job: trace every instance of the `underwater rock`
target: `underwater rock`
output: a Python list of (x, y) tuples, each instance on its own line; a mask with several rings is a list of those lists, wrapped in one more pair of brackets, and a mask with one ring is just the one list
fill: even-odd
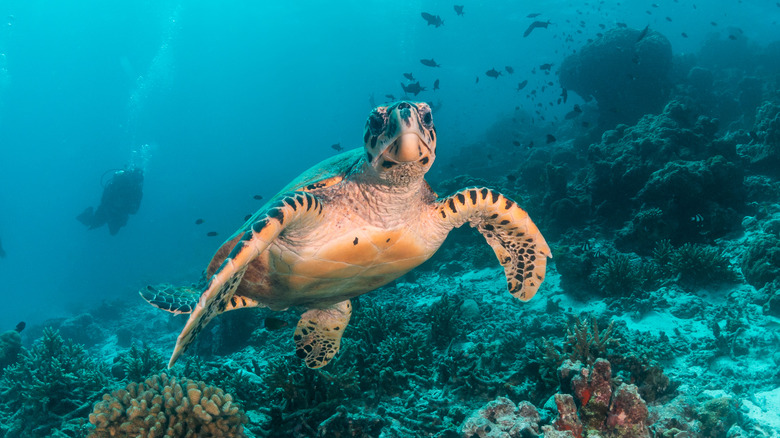
[(534, 406), (528, 402), (522, 402), (517, 406), (510, 400), (504, 397), (498, 397), (470, 416), (461, 427), (462, 436), (467, 437), (477, 436), (481, 438), (494, 437), (498, 438), (509, 437), (535, 437), (539, 432), (540, 415)]
[(737, 401), (730, 397), (718, 397), (705, 402), (697, 411), (698, 416), (702, 424), (702, 431), (705, 436), (725, 436), (730, 427), (737, 422), (739, 405)]
[(748, 160), (752, 171), (776, 177), (780, 175), (780, 104), (768, 101), (762, 104), (756, 111), (755, 124), (749, 140), (739, 146), (739, 153)]
[(577, 438), (582, 438), (583, 426), (577, 414), (577, 408), (573, 397), (568, 394), (554, 394), (554, 400), (557, 411), (557, 415), (553, 423), (556, 430), (561, 431), (569, 431)]
[(10, 330), (0, 334), (0, 375), (4, 369), (10, 365), (16, 363), (22, 348), (22, 343), (20, 333), (18, 330)]
[(658, 32), (651, 30), (643, 36), (641, 30), (626, 28), (610, 29), (601, 37), (587, 44), (575, 53), (565, 58), (560, 67), (560, 82), (563, 87), (575, 92), (587, 100), (591, 95), (598, 101), (601, 117), (601, 124), (605, 126), (613, 126), (618, 123), (632, 123), (645, 114), (658, 112), (663, 107), (671, 87), (669, 76), (672, 65), (672, 49), (669, 40)]
[[(605, 133), (600, 143), (592, 144), (588, 150), (589, 169), (585, 189), (590, 193), (595, 214), (617, 226), (637, 217), (636, 209), (660, 208), (662, 215), (656, 219), (666, 222), (653, 228), (658, 235), (652, 238), (682, 238), (703, 233), (715, 238), (739, 225), (741, 217), (730, 211), (741, 208), (745, 202), (741, 168), (729, 161), (728, 156), (736, 158), (736, 147), (734, 141), (721, 141), (714, 138), (717, 127), (714, 120), (702, 117), (694, 118), (690, 110), (679, 102), (673, 101), (665, 106), (663, 114), (645, 116), (634, 126), (619, 125), (612, 131)], [(618, 241), (620, 251), (648, 252), (656, 242), (644, 237), (646, 223), (634, 223), (633, 229), (625, 230)], [(690, 205), (676, 199), (677, 194), (695, 202)], [(702, 216), (703, 221), (691, 221), (697, 214)], [(664, 195), (660, 189), (673, 190)]]
[(606, 422), (607, 427), (614, 430), (613, 436), (616, 438), (620, 437), (631, 438), (649, 438), (650, 434), (646, 423), (648, 416), (648, 409), (645, 403), (640, 396), (635, 385), (626, 384), (622, 384), (615, 391), (614, 395)]
[(761, 233), (753, 236), (744, 253), (742, 259), (742, 272), (748, 282), (753, 286), (759, 289), (768, 283), (776, 279), (780, 276), (780, 237), (772, 234), (765, 233)]
[(580, 418), (587, 428), (598, 429), (602, 428), (605, 421), (607, 412), (610, 406), (610, 400), (612, 396), (611, 379), (611, 365), (606, 359), (597, 359), (592, 367), (580, 370), (580, 374), (572, 379), (572, 385), (574, 390), (574, 394), (580, 402)]
[(60, 334), (65, 338), (70, 339), (77, 343), (83, 344), (89, 347), (97, 344), (105, 339), (106, 335), (100, 326), (96, 324), (92, 315), (88, 313), (83, 313), (67, 319), (58, 327)]

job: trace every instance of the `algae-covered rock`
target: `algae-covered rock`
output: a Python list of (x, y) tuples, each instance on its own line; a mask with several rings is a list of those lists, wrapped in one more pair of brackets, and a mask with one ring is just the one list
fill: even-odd
[(774, 234), (762, 233), (754, 236), (748, 245), (742, 260), (742, 271), (747, 281), (757, 289), (761, 288), (766, 284), (776, 279), (780, 276), (780, 238)]
[(539, 432), (540, 415), (534, 406), (526, 401), (516, 405), (510, 400), (504, 397), (498, 397), (470, 416), (461, 427), (462, 436), (467, 437), (475, 436), (480, 438), (495, 437), (515, 437), (536, 436)]
[(647, 425), (648, 409), (645, 403), (640, 396), (635, 385), (622, 384), (615, 391), (607, 418), (606, 422), (606, 426), (614, 431), (612, 436), (616, 438), (649, 438), (650, 434)]
[(702, 423), (704, 436), (725, 436), (730, 427), (737, 422), (739, 404), (734, 398), (724, 396), (712, 399), (706, 402), (697, 411), (699, 419)]
[(0, 374), (8, 366), (17, 362), (22, 346), (21, 336), (18, 330), (10, 330), (0, 334)]
[(560, 69), (560, 81), (563, 87), (570, 89), (586, 99), (593, 97), (598, 101), (602, 120), (604, 124), (632, 123), (645, 114), (658, 112), (663, 106), (671, 86), (668, 76), (672, 65), (672, 53), (671, 44), (665, 36), (653, 30), (641, 30), (626, 28), (617, 28), (606, 31), (602, 36), (587, 44), (575, 53), (565, 58)]

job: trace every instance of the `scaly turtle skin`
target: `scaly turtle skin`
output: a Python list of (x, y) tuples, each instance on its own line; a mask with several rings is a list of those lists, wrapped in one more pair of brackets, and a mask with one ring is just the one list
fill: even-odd
[(169, 363), (170, 368), (211, 318), (229, 310), (259, 306), (281, 311), (293, 306), (309, 309), (300, 317), (294, 336), (297, 354), (311, 368), (323, 367), (338, 351), (342, 334), (351, 316), (350, 299), (389, 283), (427, 260), (436, 252), (451, 230), (467, 222), (481, 232), (505, 269), (509, 292), (524, 302), (532, 298), (543, 281), (550, 250), (543, 237), (526, 212), (510, 199), (488, 188), (468, 188), (440, 199), (423, 179), (436, 157), (436, 134), (429, 105), (402, 101), (373, 109), (367, 121), (364, 133), (364, 147), (344, 152), (311, 168), (277, 194), (219, 248), (207, 268), (210, 279), (202, 293), (172, 288), (162, 289), (147, 288), (140, 293), (151, 304), (174, 313), (189, 313), (190, 317), (180, 335)]

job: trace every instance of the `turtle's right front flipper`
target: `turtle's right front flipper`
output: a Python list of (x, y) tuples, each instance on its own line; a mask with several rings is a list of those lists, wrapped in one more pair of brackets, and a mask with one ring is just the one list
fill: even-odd
[(307, 192), (292, 192), (273, 203), (268, 209), (241, 238), (224, 261), (211, 278), (178, 338), (168, 366), (172, 367), (180, 355), (184, 352), (207, 323), (217, 315), (227, 310), (231, 303), (231, 299), (240, 283), (249, 264), (265, 251), (272, 242), (287, 228), (301, 226), (322, 216), (323, 205), (316, 196)]

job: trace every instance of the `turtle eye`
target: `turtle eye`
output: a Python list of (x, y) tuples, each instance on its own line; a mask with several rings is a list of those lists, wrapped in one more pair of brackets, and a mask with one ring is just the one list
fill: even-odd
[(433, 125), (432, 116), (430, 110), (426, 110), (422, 116), (422, 122), (426, 129), (431, 129)]
[(368, 120), (368, 127), (372, 135), (378, 135), (384, 130), (386, 122), (383, 114), (377, 112), (373, 112), (370, 116)]

